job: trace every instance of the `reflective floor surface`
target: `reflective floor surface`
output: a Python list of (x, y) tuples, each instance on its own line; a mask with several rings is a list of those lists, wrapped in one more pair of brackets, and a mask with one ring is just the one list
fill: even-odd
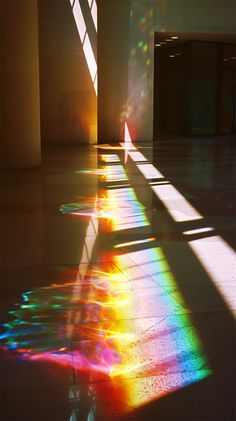
[(42, 169), (23, 172), (5, 172), (2, 176), (2, 318), (1, 341), (2, 369), (2, 421), (9, 421), (106, 421), (111, 420), (212, 421), (235, 420), (235, 336), (234, 323), (236, 310), (235, 199), (235, 150), (232, 138), (164, 139), (153, 145), (116, 144), (85, 147), (47, 147), (44, 151)]

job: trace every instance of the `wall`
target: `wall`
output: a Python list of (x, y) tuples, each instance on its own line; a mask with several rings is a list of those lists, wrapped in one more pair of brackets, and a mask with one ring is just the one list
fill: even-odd
[(159, 32), (174, 31), (178, 32), (214, 33), (231, 34), (235, 33), (235, 26), (236, 22), (235, 11), (235, 0), (153, 0), (155, 11), (155, 31)]
[(4, 0), (1, 3), (1, 115), (1, 166), (5, 169), (24, 169), (39, 166), (41, 161), (40, 132), (39, 91), (39, 68), (38, 45), (38, 19), (37, 0), (23, 0), (19, 2)]
[(123, 127), (121, 121), (128, 95), (128, 63), (129, 41), (130, 0), (114, 0), (110, 1), (104, 0), (98, 0), (98, 95), (98, 141), (101, 143), (116, 142), (123, 139)]
[[(41, 114), (42, 143), (95, 143), (97, 138), (97, 99), (89, 72), (87, 64), (78, 31), (73, 14), (70, 0), (59, 0), (55, 1), (39, 0), (39, 28), (40, 50), (40, 80)], [(86, 18), (93, 43), (93, 48), (96, 54), (96, 36), (92, 27), (89, 7), (85, 8)], [(86, 7), (86, 2), (82, 2)]]

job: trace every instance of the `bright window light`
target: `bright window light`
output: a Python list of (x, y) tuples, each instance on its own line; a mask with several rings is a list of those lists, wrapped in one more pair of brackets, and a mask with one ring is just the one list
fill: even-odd
[(97, 77), (97, 73), (94, 81), (94, 87), (96, 95), (98, 95), (98, 88)]
[(129, 155), (133, 161), (138, 162), (147, 161), (147, 160), (143, 154), (137, 151), (132, 152), (131, 150), (129, 153)]
[(194, 240), (188, 243), (198, 258), (200, 262), (214, 283), (232, 312), (236, 315), (236, 295), (235, 291), (236, 283), (236, 252), (219, 236), (213, 236), (211, 237)]
[(101, 154), (101, 156), (100, 156), (103, 161), (106, 162), (120, 162), (120, 159), (118, 155), (116, 154)]
[(171, 215), (175, 221), (180, 222), (185, 221), (189, 221), (203, 218), (203, 216), (196, 211), (183, 196), (179, 193), (177, 189), (171, 185), (166, 185), (157, 185), (151, 186), (152, 190), (154, 191), (156, 195), (164, 204), (168, 211)]
[(164, 178), (164, 177), (160, 171), (155, 168), (152, 164), (138, 164), (137, 166), (140, 171), (144, 176), (147, 179), (160, 178)]
[(73, 12), (75, 20), (79, 34), (82, 43), (83, 43), (86, 31), (86, 27), (82, 12), (80, 5), (78, 0), (76, 0), (73, 8)]
[(96, 30), (97, 32), (97, 6), (96, 1), (94, 1), (91, 9), (91, 13), (94, 24)]
[(137, 245), (149, 242), (156, 240), (156, 238), (154, 237), (150, 237), (150, 238), (139, 240), (132, 241), (124, 243), (121, 243), (114, 246), (114, 248), (121, 248), (130, 246), (135, 245)]
[(127, 123), (125, 121), (125, 130), (124, 137), (124, 141), (127, 145), (127, 143), (132, 143), (132, 141), (128, 127)]
[(123, 165), (108, 165), (105, 167), (106, 181), (110, 182), (113, 181), (124, 181), (128, 180), (128, 177), (124, 169)]
[(125, 148), (124, 157), (125, 163), (127, 162), (128, 158), (128, 152), (130, 148), (131, 150), (132, 144), (132, 139), (130, 135), (129, 129), (127, 124), (125, 121), (124, 134), (124, 140)]
[(190, 235), (202, 233), (212, 231), (214, 231), (214, 228), (210, 227), (204, 227), (206, 228), (201, 228), (192, 230), (184, 231), (183, 234), (186, 235)]
[(84, 51), (86, 59), (89, 69), (92, 80), (94, 80), (97, 72), (97, 65), (93, 52), (89, 38), (87, 33), (86, 32), (85, 40), (83, 46)]

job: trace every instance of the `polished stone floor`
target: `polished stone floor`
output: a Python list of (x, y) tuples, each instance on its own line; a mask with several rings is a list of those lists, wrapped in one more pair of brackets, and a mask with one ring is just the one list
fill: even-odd
[(61, 146), (44, 148), (42, 168), (33, 171), (5, 172), (2, 176), (2, 306), (1, 353), (2, 421), (106, 421), (110, 420), (175, 421), (235, 421), (235, 315), (236, 311), (235, 198), (235, 150), (233, 138), (160, 139), (153, 145), (116, 144), (85, 147)]

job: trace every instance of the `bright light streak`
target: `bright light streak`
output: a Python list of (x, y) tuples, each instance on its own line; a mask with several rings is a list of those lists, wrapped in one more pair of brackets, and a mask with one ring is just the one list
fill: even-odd
[(94, 81), (94, 87), (96, 95), (98, 95), (98, 86), (97, 77), (97, 73)]
[(142, 276), (145, 274), (153, 279), (158, 284), (166, 286), (166, 283), (174, 285), (175, 283), (170, 269), (162, 251), (159, 247), (153, 248), (131, 252), (124, 255), (120, 255), (116, 257), (117, 264), (119, 263), (118, 267), (125, 273), (128, 268), (136, 267), (138, 276), (143, 278), (144, 283), (143, 287), (145, 287), (145, 278)]
[(124, 140), (125, 144), (127, 145), (131, 143), (132, 145), (132, 140), (128, 127), (127, 123), (125, 121), (125, 125)]
[[(115, 199), (122, 198), (124, 198), (130, 201), (134, 201), (135, 202), (137, 201), (137, 197), (135, 193), (133, 188), (129, 187), (131, 188), (120, 188), (115, 190), (109, 191), (108, 192), (109, 196)], [(144, 208), (144, 207), (142, 204), (141, 206)]]
[(133, 152), (131, 151), (130, 150), (129, 155), (133, 161), (138, 162), (147, 161), (147, 160), (143, 154), (137, 151)]
[(160, 178), (164, 178), (163, 174), (158, 170), (151, 164), (138, 164), (137, 166), (140, 171), (144, 176), (147, 179)]
[(124, 165), (107, 165), (105, 168), (105, 173), (106, 181), (110, 182), (117, 181), (124, 181), (128, 180), (128, 177), (123, 166)]
[(126, 146), (125, 143), (122, 142), (118, 144), (121, 146), (115, 146), (108, 144), (93, 145), (94, 148), (102, 149), (107, 150), (134, 150), (138, 149), (132, 144), (132, 146)]
[(97, 32), (97, 5), (95, 0), (94, 1), (91, 9), (91, 13), (94, 24), (96, 30)]
[(203, 216), (194, 209), (184, 197), (180, 194), (176, 188), (171, 185), (162, 185), (158, 185), (150, 186), (160, 200), (163, 202), (168, 211), (171, 215), (175, 221), (180, 222), (185, 221), (189, 221), (203, 218)]
[(155, 237), (151, 237), (149, 238), (140, 240), (132, 241), (124, 243), (121, 243), (114, 246), (114, 248), (121, 248), (133, 245), (136, 245), (145, 243), (153, 241), (157, 240), (156, 239)]
[(129, 152), (130, 146), (132, 146), (132, 140), (129, 131), (127, 123), (125, 121), (124, 136), (124, 142), (125, 146), (124, 159), (125, 163), (127, 163)]
[(96, 206), (94, 207), (90, 197), (82, 202), (65, 204), (61, 205), (59, 209), (63, 214), (73, 215), (83, 217), (88, 216), (104, 220), (108, 225), (105, 230), (115, 231), (150, 225), (145, 213), (145, 208), (138, 200), (133, 188), (129, 187), (127, 188), (119, 188), (106, 190), (101, 198), (97, 198)]
[[(92, 80), (94, 88), (96, 95), (98, 94), (97, 79), (97, 65), (92, 48), (88, 34), (85, 22), (79, 1), (80, 0), (76, 0), (73, 7), (73, 0), (70, 0), (73, 10), (74, 17), (81, 41), (83, 48), (86, 60)], [(92, 4), (91, 12), (95, 27), (97, 30), (97, 8), (96, 1), (94, 0), (93, 5), (92, 2), (88, 2), (90, 7)]]
[(125, 144), (124, 142), (120, 142), (121, 147), (119, 148), (123, 150), (129, 150), (127, 151), (132, 150), (137, 150), (137, 148), (133, 145), (135, 144), (131, 143)]
[(189, 241), (190, 246), (198, 258), (200, 262), (218, 289), (227, 304), (233, 313), (236, 315), (236, 253), (220, 236), (212, 236), (210, 237)]
[[(133, 341), (133, 358), (131, 366), (129, 359), (123, 367), (123, 373), (129, 372), (134, 378), (138, 372), (140, 379), (149, 376), (158, 376), (164, 374), (160, 381), (162, 386), (161, 388), (155, 386), (155, 390), (149, 390), (147, 381), (143, 380), (142, 386), (147, 390), (146, 396), (140, 400), (140, 395), (136, 393), (139, 389), (139, 382), (135, 382), (132, 389), (128, 390), (131, 406), (137, 407), (178, 389), (182, 388), (203, 378), (208, 376), (211, 372), (207, 366), (196, 331), (192, 326), (192, 321), (187, 311), (185, 302), (177, 287), (176, 282), (161, 247), (156, 247), (115, 256), (115, 266), (132, 282), (137, 284), (135, 295), (131, 297), (131, 301), (133, 312), (129, 313), (130, 318), (135, 317), (134, 325), (137, 335)], [(173, 372), (178, 379), (173, 386)], [(183, 373), (189, 374), (182, 378)]]
[(73, 8), (73, 12), (76, 24), (79, 34), (82, 43), (83, 44), (86, 31), (86, 27), (82, 12), (80, 5), (79, 0), (76, 0)]
[(92, 80), (94, 81), (95, 78), (97, 73), (97, 65), (93, 52), (89, 38), (87, 32), (86, 34), (83, 46), (84, 51), (86, 59), (89, 69)]
[(118, 222), (117, 220), (114, 224), (114, 231), (126, 230), (131, 229), (135, 229), (133, 228), (148, 226), (149, 224), (148, 220), (141, 214), (138, 214), (134, 216), (122, 216), (121, 220)]
[(93, 1), (93, 0), (88, 0), (89, 5), (90, 9)]
[(210, 227), (204, 227), (206, 228), (201, 228), (192, 230), (184, 231), (183, 234), (186, 235), (190, 235), (202, 233), (212, 231), (214, 231), (214, 228)]
[(116, 154), (101, 154), (100, 156), (101, 160), (105, 161), (103, 162), (109, 162), (107, 163), (114, 162), (120, 162), (120, 159), (118, 155)]
[(121, 188), (115, 189), (107, 190), (108, 207), (110, 208), (110, 213), (112, 217), (112, 228), (114, 231), (130, 229), (137, 227), (149, 226), (149, 222), (144, 211), (144, 207), (138, 200), (133, 188)]
[[(4, 349), (12, 350), (20, 354), (21, 358), (32, 361), (50, 361), (65, 366), (73, 367), (77, 370), (101, 373), (114, 375), (114, 365), (116, 374), (118, 374), (128, 353), (127, 348), (128, 343), (133, 340), (133, 334), (129, 332), (124, 332), (123, 323), (127, 306), (129, 302), (127, 292), (118, 291), (115, 287), (117, 278), (113, 277), (113, 273), (106, 272), (106, 277), (92, 270), (87, 279), (58, 285), (54, 284), (47, 287), (36, 288), (23, 294), (21, 302), (17, 304), (11, 312), (11, 321), (5, 325), (5, 332), (0, 336)], [(74, 344), (74, 350), (70, 349), (72, 339)], [(121, 319), (114, 327), (114, 320)], [(124, 346), (124, 341), (126, 345), (124, 349), (119, 346)], [(68, 314), (70, 319), (68, 324)]]

